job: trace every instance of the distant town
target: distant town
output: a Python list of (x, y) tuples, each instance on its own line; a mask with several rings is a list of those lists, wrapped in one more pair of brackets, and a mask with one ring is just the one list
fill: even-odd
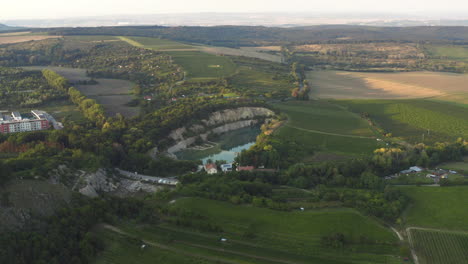
[(23, 114), (16, 111), (7, 114), (0, 112), (0, 133), (10, 133), (23, 132), (43, 130), (49, 129), (51, 126), (55, 129), (62, 129), (63, 127), (62, 123), (56, 121), (54, 117), (44, 111), (38, 110), (32, 110), (31, 113)]

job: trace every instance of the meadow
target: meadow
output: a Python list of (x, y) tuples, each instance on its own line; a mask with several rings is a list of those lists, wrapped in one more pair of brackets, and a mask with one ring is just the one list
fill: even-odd
[(465, 157), (463, 161), (453, 162), (449, 162), (439, 165), (439, 167), (454, 170), (459, 170), (464, 171), (468, 176), (468, 157)]
[[(288, 122), (276, 132), (279, 137), (284, 137), (293, 138), (304, 145), (305, 149), (310, 153), (317, 151), (322, 152), (329, 152), (346, 155), (356, 154), (357, 155), (363, 155), (368, 154), (380, 146), (376, 139), (379, 135), (371, 129), (368, 123), (357, 115), (346, 110), (338, 106), (323, 100), (316, 100), (312, 101), (292, 101), (273, 105), (288, 116)], [(309, 159), (313, 157), (303, 157)]]
[(466, 85), (468, 82), (468, 74), (463, 74), (431, 72), (379, 73), (349, 72), (339, 71), (311, 71), (307, 76), (311, 85), (311, 98), (318, 98), (351, 99), (397, 99), (420, 98), (428, 98), (454, 102), (462, 104), (468, 104), (468, 91)]
[(415, 250), (420, 264), (446, 264), (451, 263), (455, 264), (460, 263), (465, 263), (468, 258), (468, 233), (458, 233), (430, 230), (410, 229), (411, 243)]
[(150, 263), (199, 264), (204, 264), (215, 263), (217, 262), (205, 260), (191, 256), (186, 256), (152, 246), (148, 245), (145, 249), (141, 249), (142, 241), (135, 239), (130, 239), (127, 237), (102, 228), (100, 228), (95, 231), (97, 235), (105, 240), (104, 249), (97, 257), (93, 264), (133, 264)]
[(197, 51), (171, 51), (167, 54), (171, 55), (175, 63), (181, 66), (185, 70), (187, 74), (186, 76), (189, 81), (205, 81), (214, 79), (225, 78), (230, 76), (236, 73), (237, 68), (234, 62), (228, 57), (220, 55), (215, 55), (201, 52)]
[(468, 61), (468, 46), (464, 45), (425, 45), (424, 47), (427, 53), (431, 56), (451, 59), (453, 60)]
[[(262, 263), (321, 263), (326, 264), (339, 263), (399, 263), (398, 250), (398, 239), (392, 232), (373, 220), (362, 215), (354, 210), (344, 208), (287, 212), (276, 211), (268, 209), (235, 205), (228, 203), (198, 198), (180, 198), (172, 204), (173, 210), (177, 208), (194, 212), (201, 217), (202, 221), (222, 228), (223, 232), (209, 232), (194, 228), (175, 226), (167, 222), (156, 225), (139, 226), (131, 225), (122, 225), (121, 229), (139, 239), (159, 243), (176, 250), (183, 254), (200, 254), (205, 257), (220, 258), (219, 263)], [(327, 247), (321, 244), (322, 237), (336, 233), (343, 233), (347, 240), (346, 245), (340, 248)], [(129, 255), (135, 246), (128, 246), (128, 250), (123, 248), (120, 254)], [(220, 242), (221, 237), (227, 238), (227, 242)], [(149, 263), (142, 260), (138, 263)]]
[(410, 227), (414, 226), (417, 227), (436, 228), (454, 230), (461, 230), (468, 231), (468, 223), (466, 220), (468, 216), (468, 192), (468, 186), (438, 187), (426, 187), (406, 186), (399, 188), (403, 191), (411, 198), (412, 202), (405, 212), (403, 218), (405, 225)]
[(358, 114), (364, 113), (368, 113), (369, 118), (388, 133), (392, 133), (393, 137), (400, 137), (414, 143), (418, 142), (431, 143), (438, 141), (453, 141), (460, 137), (468, 138), (468, 108), (442, 102), (423, 100), (338, 100), (337, 103)]

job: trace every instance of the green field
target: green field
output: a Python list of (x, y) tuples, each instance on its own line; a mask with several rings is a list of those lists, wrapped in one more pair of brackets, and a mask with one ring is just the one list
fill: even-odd
[(411, 241), (413, 246), (416, 251), (418, 258), (420, 264), (457, 264), (465, 263), (468, 259), (468, 234), (467, 234), (427, 230), (411, 229)]
[(187, 73), (187, 78), (191, 81), (204, 81), (208, 80), (228, 77), (234, 74), (237, 68), (235, 63), (229, 58), (224, 56), (205, 53), (199, 51), (192, 46), (185, 44), (168, 40), (155, 38), (139, 37), (120, 37), (120, 39), (125, 41), (132, 45), (142, 47), (159, 51), (166, 52), (172, 56), (176, 64), (180, 65)]
[(147, 245), (146, 249), (141, 249), (142, 242), (136, 239), (132, 239), (122, 235), (101, 228), (96, 232), (100, 237), (104, 239), (104, 251), (100, 253), (93, 263), (98, 264), (126, 264), (157, 263), (171, 263), (176, 264), (180, 263), (189, 264), (203, 264), (216, 263), (204, 260), (194, 257), (181, 255), (175, 252), (167, 251), (153, 246)]
[(449, 162), (439, 165), (439, 167), (454, 170), (459, 170), (463, 171), (467, 176), (468, 174), (468, 157), (465, 157), (463, 161), (455, 162)]
[(437, 141), (451, 141), (455, 140), (459, 137), (468, 137), (468, 108), (460, 107), (453, 104), (423, 100), (344, 100), (336, 102), (342, 105), (357, 113), (368, 113), (371, 119), (386, 131), (397, 137), (401, 137), (411, 142), (418, 142), (433, 143)]
[(425, 46), (426, 51), (430, 56), (434, 56), (439, 57), (455, 60), (468, 61), (468, 46), (456, 45), (429, 45)]
[(376, 135), (368, 124), (356, 114), (349, 112), (338, 106), (325, 101), (319, 101), (315, 100), (306, 102), (300, 101), (293, 101), (285, 103), (275, 104), (274, 106), (279, 109), (288, 116), (288, 122), (282, 127), (277, 132), (280, 137), (291, 137), (304, 144), (305, 148), (310, 152), (315, 151), (330, 152), (347, 155), (352, 154), (369, 154), (380, 145), (376, 140)]
[(228, 77), (232, 75), (236, 72), (236, 64), (229, 58), (225, 56), (215, 55), (200, 52), (196, 51), (169, 51), (171, 52), (166, 52), (173, 57), (176, 64), (180, 65), (187, 73), (187, 78), (191, 81), (203, 81), (213, 79), (223, 78)]
[(468, 186), (440, 187), (425, 187), (408, 186), (404, 187), (399, 187), (411, 198), (412, 202), (407, 209), (403, 216), (406, 226), (410, 226), (456, 230), (468, 230), (468, 209)]
[[(194, 226), (191, 228), (173, 225), (167, 222), (158, 225), (144, 226), (126, 225), (120, 226), (126, 233), (143, 240), (163, 244), (173, 250), (178, 250), (182, 254), (200, 254), (206, 257), (214, 257), (232, 261), (236, 263), (318, 263), (322, 264), (343, 263), (399, 263), (398, 250), (398, 239), (392, 232), (373, 220), (364, 216), (352, 209), (332, 209), (285, 212), (247, 206), (241, 206), (228, 203), (198, 198), (180, 198), (171, 207), (191, 211), (202, 217), (194, 218), (194, 222), (198, 221), (222, 228), (222, 232), (214, 232), (202, 231)], [(113, 255), (108, 251), (119, 251), (123, 259), (133, 254), (138, 254), (136, 245), (125, 246), (120, 241), (110, 243), (112, 247), (103, 254), (109, 257)], [(321, 237), (337, 233), (343, 233), (347, 242), (343, 247), (337, 248), (328, 247), (321, 244)], [(221, 237), (228, 238), (227, 242), (220, 242)], [(141, 263), (153, 263), (142, 259)], [(136, 239), (133, 244), (141, 245)]]

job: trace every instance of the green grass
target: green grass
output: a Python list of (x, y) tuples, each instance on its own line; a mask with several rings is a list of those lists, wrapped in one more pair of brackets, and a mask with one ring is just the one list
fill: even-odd
[(213, 79), (215, 79), (232, 76), (236, 71), (237, 66), (231, 59), (225, 56), (221, 56), (204, 53), (196, 51), (171, 51), (167, 53), (173, 57), (176, 64), (180, 65), (187, 73), (187, 77), (192, 81), (203, 81)]
[(97, 232), (98, 236), (102, 238), (105, 241), (104, 246), (104, 251), (99, 254), (97, 258), (93, 263), (96, 264), (125, 264), (160, 263), (172, 263), (176, 264), (181, 263), (192, 263), (196, 264), (209, 263), (216, 263), (193, 257), (189, 257), (148, 245), (145, 249), (141, 249), (142, 242), (137, 239), (132, 239), (105, 229), (99, 229)]
[(306, 150), (310, 153), (314, 151), (329, 152), (348, 155), (353, 154), (361, 155), (370, 153), (380, 146), (374, 137), (376, 135), (368, 124), (356, 114), (347, 111), (340, 107), (325, 101), (310, 101), (306, 102), (298, 101), (292, 101), (285, 103), (275, 104), (275, 106), (288, 116), (288, 120), (286, 124), (278, 130), (277, 135), (280, 137), (286, 137), (293, 138), (302, 143)]
[(435, 231), (423, 230), (410, 230), (414, 247), (418, 256), (419, 262), (422, 264), (445, 264), (454, 263), (452, 264), (465, 263), (468, 259), (468, 234)]
[(393, 136), (400, 137), (412, 142), (418, 142), (433, 143), (437, 141), (452, 141), (460, 137), (468, 137), (468, 108), (460, 107), (456, 105), (438, 102), (423, 100), (343, 100), (337, 102), (357, 113), (369, 113), (371, 119), (373, 120), (385, 130), (393, 134)]
[[(159, 243), (186, 254), (200, 254), (206, 257), (214, 257), (239, 263), (284, 263), (275, 260), (287, 261), (289, 263), (333, 264), (348, 263), (400, 263), (398, 252), (398, 240), (392, 232), (373, 220), (360, 214), (356, 210), (340, 208), (333, 209), (286, 212), (248, 206), (235, 205), (228, 203), (198, 198), (180, 198), (171, 206), (192, 211), (200, 217), (193, 217), (193, 223), (201, 222), (222, 228), (223, 232), (209, 232), (192, 225), (192, 228), (174, 225), (166, 221), (156, 225), (136, 225), (131, 223), (120, 226), (123, 230), (135, 238), (133, 244), (122, 245), (123, 241), (118, 241), (111, 247), (107, 247), (105, 255), (109, 258), (115, 253), (117, 259), (124, 259), (133, 255), (140, 256), (138, 240), (142, 239), (148, 241)], [(345, 234), (348, 242), (343, 248), (331, 248), (322, 246), (321, 241), (322, 236), (334, 234), (339, 232)], [(224, 243), (220, 242), (222, 236), (229, 240)], [(155, 263), (142, 259), (139, 263)], [(251, 235), (245, 237), (248, 230)], [(367, 242), (362, 242), (364, 236)]]
[(465, 157), (463, 161), (455, 162), (449, 162), (439, 165), (439, 167), (454, 170), (459, 170), (464, 171), (468, 176), (468, 157)]
[(468, 61), (468, 46), (454, 45), (427, 45), (425, 47), (430, 56), (434, 56), (441, 57), (449, 59), (456, 60)]
[(56, 120), (60, 122), (65, 119), (71, 121), (79, 123), (87, 121), (86, 119), (80, 111), (78, 107), (68, 100), (64, 99), (65, 100), (60, 100), (49, 102), (41, 106), (36, 107), (32, 108), (19, 108), (15, 110), (22, 112), (29, 112), (32, 110), (36, 109), (45, 111), (52, 115)]
[(411, 198), (412, 202), (411, 204), (403, 215), (406, 226), (410, 226), (456, 230), (468, 230), (468, 203), (468, 186), (442, 187), (426, 187), (406, 186), (400, 188)]

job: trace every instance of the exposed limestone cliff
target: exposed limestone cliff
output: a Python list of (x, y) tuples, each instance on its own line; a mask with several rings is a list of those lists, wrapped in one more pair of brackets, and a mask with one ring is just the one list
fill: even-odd
[(206, 119), (202, 120), (197, 124), (188, 127), (181, 127), (172, 131), (169, 135), (169, 138), (173, 139), (176, 143), (167, 149), (168, 154), (172, 154), (178, 151), (182, 150), (195, 143), (198, 137), (202, 137), (200, 138), (206, 141), (209, 134), (220, 134), (246, 127), (258, 124), (259, 119), (266, 118), (274, 116), (274, 112), (269, 109), (261, 107), (238, 107), (240, 108), (230, 109), (214, 112)]

